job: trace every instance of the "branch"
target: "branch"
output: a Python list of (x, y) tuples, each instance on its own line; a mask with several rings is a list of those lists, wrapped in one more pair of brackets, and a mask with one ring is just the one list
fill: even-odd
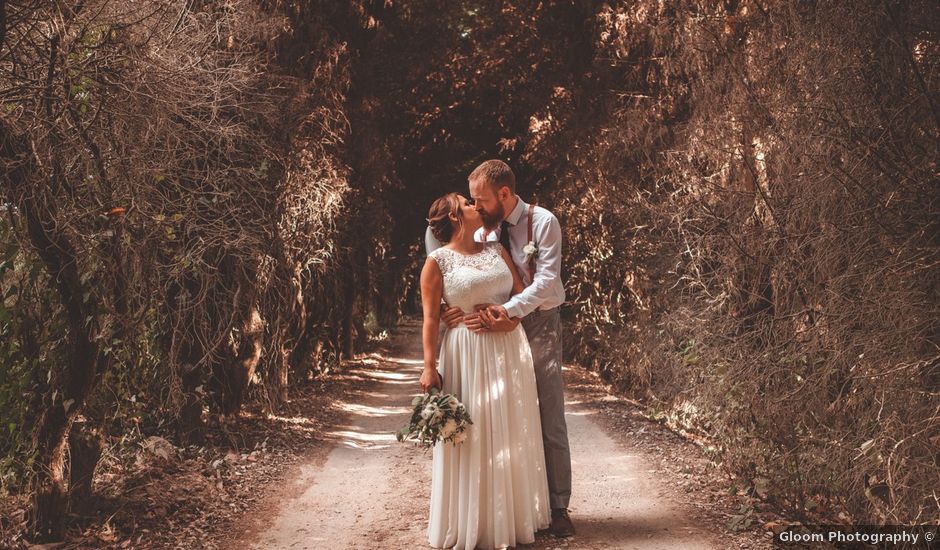
[(5, 40), (6, 30), (6, 0), (0, 0), (0, 49), (3, 45)]

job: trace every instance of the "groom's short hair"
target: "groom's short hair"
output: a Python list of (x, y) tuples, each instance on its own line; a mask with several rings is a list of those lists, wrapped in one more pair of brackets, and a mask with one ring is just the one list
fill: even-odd
[(508, 187), (511, 192), (515, 193), (516, 182), (514, 174), (510, 167), (503, 161), (496, 159), (491, 159), (482, 163), (474, 169), (468, 177), (468, 181), (472, 182), (479, 179), (483, 179), (493, 186), (496, 192), (503, 187)]

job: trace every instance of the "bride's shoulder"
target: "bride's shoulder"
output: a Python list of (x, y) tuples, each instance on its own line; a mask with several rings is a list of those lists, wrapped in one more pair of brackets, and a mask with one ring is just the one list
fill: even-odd
[(450, 257), (456, 254), (453, 250), (447, 247), (442, 246), (428, 253), (428, 257), (435, 258), (435, 259), (439, 258)]
[(448, 248), (440, 247), (428, 253), (427, 257), (434, 260), (437, 264), (439, 268), (442, 272), (446, 269), (448, 262), (451, 257), (451, 254)]

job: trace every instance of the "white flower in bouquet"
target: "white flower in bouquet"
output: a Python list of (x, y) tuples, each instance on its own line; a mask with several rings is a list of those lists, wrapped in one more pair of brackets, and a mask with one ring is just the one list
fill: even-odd
[(441, 428), (439, 434), (444, 439), (450, 438), (457, 430), (457, 422), (453, 418), (449, 418), (444, 424)]
[(413, 410), (409, 424), (405, 426), (397, 432), (396, 436), (399, 441), (403, 442), (407, 439), (414, 440), (426, 449), (432, 447), (439, 441), (450, 442), (458, 444), (466, 439), (465, 431), (472, 422), (464, 406), (455, 396), (448, 394), (440, 394), (436, 388), (432, 388), (429, 393), (415, 397), (412, 402)]
[(440, 416), (440, 411), (439, 406), (432, 402), (427, 404), (424, 408), (421, 413), (421, 417), (425, 420), (431, 420), (429, 421), (437, 420)]

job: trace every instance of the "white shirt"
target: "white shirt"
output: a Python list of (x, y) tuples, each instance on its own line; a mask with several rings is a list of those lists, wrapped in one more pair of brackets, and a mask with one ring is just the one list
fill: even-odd
[[(562, 233), (559, 221), (549, 210), (535, 205), (533, 212), (533, 241), (538, 250), (535, 262), (534, 281), (531, 280), (529, 266), (523, 249), (528, 242), (528, 214), (529, 205), (517, 197), (517, 205), (506, 218), (509, 228), (511, 257), (526, 287), (522, 292), (513, 296), (503, 305), (510, 317), (524, 317), (538, 308), (545, 310), (554, 308), (563, 304), (565, 300), (565, 290), (561, 279)], [(499, 229), (487, 235), (486, 241), (499, 241)], [(477, 241), (483, 241), (484, 229), (480, 228), (474, 236)]]

